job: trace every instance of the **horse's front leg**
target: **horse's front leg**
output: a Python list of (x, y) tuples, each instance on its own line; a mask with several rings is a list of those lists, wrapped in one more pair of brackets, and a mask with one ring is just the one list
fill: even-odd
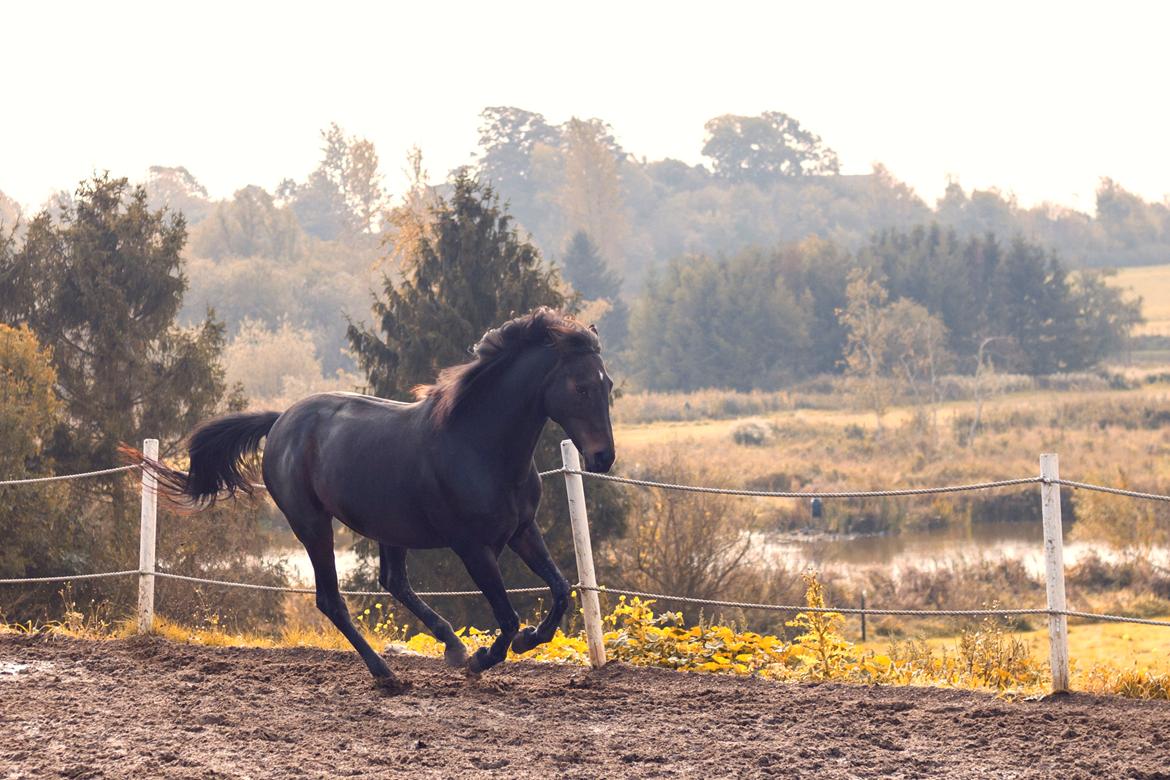
[(487, 546), (463, 546), (455, 549), (473, 580), (486, 597), (492, 609), (501, 633), (489, 648), (480, 648), (466, 664), (469, 671), (477, 674), (505, 660), (509, 645), (519, 630), (519, 617), (510, 602), (500, 573), (496, 551)]
[(529, 567), (549, 585), (552, 596), (552, 603), (548, 613), (538, 626), (526, 628), (516, 636), (511, 645), (513, 652), (524, 653), (552, 639), (568, 607), (570, 590), (569, 585), (549, 553), (542, 536), (534, 521), (530, 520), (522, 524), (508, 544)]

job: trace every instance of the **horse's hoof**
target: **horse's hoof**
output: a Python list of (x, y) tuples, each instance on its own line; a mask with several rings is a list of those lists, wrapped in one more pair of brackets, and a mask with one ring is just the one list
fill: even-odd
[(489, 658), (489, 649), (485, 647), (477, 650), (466, 663), (465, 669), (470, 676), (477, 677), (486, 669), (490, 667)]
[(537, 627), (531, 626), (525, 628), (516, 635), (511, 643), (511, 649), (514, 653), (521, 654), (525, 653), (531, 650), (542, 642), (537, 635)]
[(412, 686), (408, 681), (400, 680), (392, 674), (389, 676), (378, 676), (374, 677), (374, 687), (386, 695), (398, 695), (408, 692)]
[(454, 645), (448, 646), (444, 653), (445, 664), (452, 668), (462, 668), (468, 664), (468, 655), (464, 646), (460, 643)]

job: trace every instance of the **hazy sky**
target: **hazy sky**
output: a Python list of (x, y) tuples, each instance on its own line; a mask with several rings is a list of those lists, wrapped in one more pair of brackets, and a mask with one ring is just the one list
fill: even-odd
[(31, 206), (99, 168), (140, 179), (151, 164), (185, 165), (218, 197), (250, 183), (272, 188), (282, 177), (304, 178), (319, 157), (319, 130), (331, 121), (376, 143), (393, 190), (408, 146), (418, 144), (433, 175), (468, 161), (476, 141), (479, 110), (488, 105), (517, 105), (559, 122), (575, 115), (605, 118), (625, 148), (638, 156), (700, 162), (704, 121), (719, 114), (781, 110), (796, 117), (838, 151), (847, 172), (864, 172), (879, 160), (933, 203), (951, 173), (967, 187), (1000, 186), (1027, 204), (1048, 200), (1089, 208), (1099, 176), (1110, 176), (1149, 199), (1170, 194), (1169, 3), (731, 3), (501, 3), (322, 3), (306, 8), (235, 1), (230, 3), (7, 2), (0, 13), (0, 190)]

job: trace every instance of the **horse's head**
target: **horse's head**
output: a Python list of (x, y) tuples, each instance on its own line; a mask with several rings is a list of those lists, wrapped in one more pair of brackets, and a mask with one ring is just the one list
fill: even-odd
[(607, 473), (615, 460), (615, 450), (609, 406), (613, 383), (606, 371), (600, 353), (592, 351), (579, 351), (564, 355), (547, 379), (544, 392), (545, 410), (549, 417), (560, 425), (585, 457), (585, 469), (591, 472)]

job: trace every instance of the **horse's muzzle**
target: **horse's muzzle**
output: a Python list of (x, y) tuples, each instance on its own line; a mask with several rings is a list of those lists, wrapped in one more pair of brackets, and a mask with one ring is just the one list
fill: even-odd
[(586, 455), (586, 470), (595, 473), (607, 473), (612, 466), (615, 460), (615, 451), (612, 447)]

